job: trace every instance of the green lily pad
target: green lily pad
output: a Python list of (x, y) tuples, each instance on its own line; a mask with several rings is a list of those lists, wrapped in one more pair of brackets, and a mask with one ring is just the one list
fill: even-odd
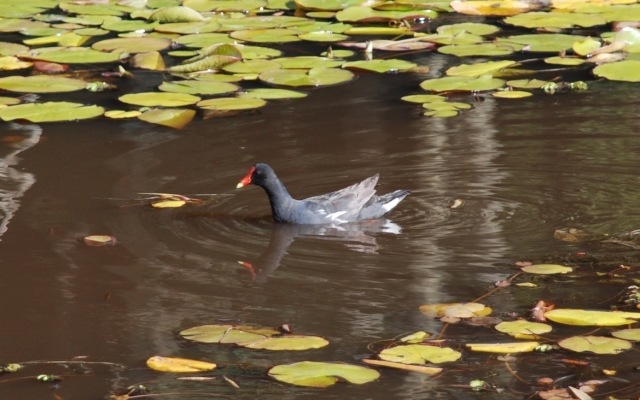
[(130, 60), (131, 65), (136, 68), (146, 69), (151, 70), (161, 71), (165, 69), (164, 59), (160, 53), (156, 51), (151, 51), (153, 52), (139, 53), (134, 55)]
[(267, 2), (263, 0), (239, 0), (235, 1), (217, 0), (184, 0), (183, 6), (202, 12), (214, 11), (223, 12), (236, 11), (241, 12), (245, 12), (262, 9), (267, 7)]
[(213, 54), (201, 59), (198, 56), (196, 61), (183, 63), (183, 64), (171, 66), (168, 71), (180, 73), (186, 73), (202, 71), (218, 70), (231, 64), (237, 63), (240, 58), (233, 56), (221, 54)]
[(299, 386), (316, 387), (327, 387), (336, 383), (340, 377), (341, 378), (353, 384), (362, 384), (370, 382), (379, 378), (380, 374), (376, 371), (372, 369), (355, 365), (339, 363), (318, 362), (304, 361), (302, 362), (275, 366), (268, 371), (269, 376), (279, 381)]
[(545, 81), (536, 79), (523, 79), (521, 80), (512, 80), (506, 82), (507, 86), (514, 88), (523, 89), (539, 89), (549, 82)]
[(525, 91), (509, 90), (505, 90), (501, 91), (497, 91), (490, 94), (494, 97), (500, 98), (513, 99), (531, 97), (533, 94), (529, 92)]
[[(444, 101), (440, 102), (434, 101), (432, 102), (426, 102), (421, 105), (425, 109), (436, 111), (456, 111), (463, 109), (469, 109), (473, 107), (468, 103), (456, 102)], [(470, 315), (455, 315), (455, 317), (468, 318), (474, 316), (471, 310), (467, 310), (466, 307), (464, 313), (470, 313)]]
[(109, 63), (119, 62), (123, 54), (119, 52), (112, 52), (108, 53), (89, 48), (75, 47), (49, 47), (47, 48), (33, 49), (27, 52), (16, 55), (23, 59), (35, 60), (53, 62), (67, 64), (86, 64)]
[(45, 122), (72, 121), (97, 117), (104, 113), (104, 108), (94, 105), (87, 106), (79, 103), (67, 102), (48, 102), (46, 103), (30, 103), (11, 106), (0, 109), (0, 118), (5, 121), (10, 121), (23, 119), (36, 123)]
[(446, 75), (451, 76), (464, 76), (475, 77), (487, 74), (492, 74), (517, 63), (515, 61), (505, 60), (503, 61), (494, 61), (472, 64), (465, 64), (458, 66), (449, 68), (446, 72)]
[(113, 3), (109, 4), (92, 4), (88, 3), (84, 4), (76, 4), (72, 2), (59, 2), (58, 7), (67, 13), (81, 15), (98, 15), (103, 16), (107, 15), (114, 16), (122, 16), (126, 13), (124, 10)]
[(565, 266), (553, 264), (536, 264), (534, 265), (526, 266), (522, 268), (523, 272), (535, 274), (543, 274), (547, 275), (552, 274), (563, 274), (574, 271), (572, 267)]
[(195, 104), (201, 100), (199, 97), (188, 94), (180, 93), (154, 92), (144, 92), (142, 93), (137, 93), (127, 94), (119, 97), (119, 100), (124, 103), (142, 106), (153, 107), (157, 106), (172, 107), (180, 107)]
[(445, 34), (434, 34), (426, 35), (422, 36), (416, 35), (422, 41), (444, 45), (461, 45), (476, 44), (484, 42), (485, 39), (482, 36), (464, 32), (455, 35)]
[(573, 66), (584, 64), (585, 60), (580, 58), (574, 57), (563, 57), (555, 56), (553, 57), (549, 57), (544, 59), (545, 63), (554, 65)]
[(640, 82), (640, 60), (626, 60), (612, 63), (600, 65), (594, 68), (593, 72), (596, 76), (615, 81)]
[(518, 339), (536, 339), (538, 335), (551, 332), (552, 328), (551, 326), (547, 324), (522, 320), (518, 320), (516, 321), (508, 321), (502, 322), (496, 325), (494, 328), (500, 332), (508, 334)]
[(440, 118), (448, 118), (456, 116), (459, 114), (457, 110), (451, 109), (447, 109), (445, 110), (434, 110), (423, 113), (423, 115), (427, 117)]
[(200, 101), (197, 106), (203, 109), (218, 111), (232, 111), (252, 109), (259, 108), (267, 104), (266, 100), (255, 98), (239, 98), (217, 98)]
[(445, 35), (449, 35), (453, 36), (458, 35), (462, 33), (469, 33), (482, 36), (494, 34), (500, 30), (497, 26), (488, 24), (480, 23), (464, 22), (466, 23), (460, 23), (447, 25), (443, 25), (439, 26), (436, 30), (439, 34)]
[(413, 103), (421, 103), (419, 104), (430, 102), (437, 102), (446, 101), (447, 99), (446, 97), (438, 95), (429, 95), (424, 94), (420, 95), (410, 95), (402, 97), (401, 100)]
[(448, 91), (471, 91), (473, 92), (494, 90), (503, 87), (505, 82), (503, 80), (491, 77), (491, 75), (485, 75), (478, 77), (467, 77), (463, 76), (459, 77), (445, 77), (423, 81), (420, 85), (421, 89), (439, 92)]
[(632, 319), (630, 319), (628, 313), (621, 313), (605, 311), (601, 311), (574, 309), (556, 309), (545, 312), (544, 316), (550, 320), (556, 322), (569, 325), (586, 326), (618, 326), (630, 324), (636, 322)]
[(164, 82), (157, 88), (163, 92), (183, 93), (198, 95), (217, 95), (233, 93), (241, 89), (237, 85), (230, 83), (209, 81), (197, 80), (182, 80), (184, 81)]
[(197, 34), (185, 35), (175, 39), (175, 42), (183, 45), (190, 48), (204, 48), (213, 45), (224, 43), (232, 44), (236, 41), (231, 38), (225, 33), (199, 33)]
[(321, 348), (326, 346), (330, 343), (324, 338), (315, 336), (293, 335), (286, 335), (278, 337), (265, 337), (256, 341), (239, 343), (242, 347), (254, 349), (259, 349), (277, 351), (281, 351), (285, 350), (290, 351), (300, 351)]
[(119, 20), (121, 21), (108, 22), (103, 24), (100, 28), (113, 32), (131, 32), (135, 31), (140, 32), (150, 32), (154, 30), (158, 23), (154, 22), (150, 23), (146, 21), (142, 20)]
[(346, 82), (351, 80), (355, 77), (353, 73), (347, 70), (332, 68), (313, 68), (309, 70), (303, 69), (274, 69), (263, 72), (259, 75), (259, 79), (264, 82), (270, 84), (297, 87), (303, 87), (308, 86), (313, 87), (333, 85)]
[(531, 352), (535, 350), (541, 343), (534, 341), (524, 342), (520, 342), (498, 343), (469, 343), (465, 345), (473, 351), (482, 352), (486, 352), (502, 354), (511, 354), (516, 353)]
[(263, 29), (243, 30), (235, 31), (230, 34), (231, 38), (244, 41), (258, 43), (283, 43), (301, 41), (299, 35), (303, 33), (302, 31), (294, 29), (279, 28), (275, 29)]
[(579, 40), (573, 43), (572, 48), (575, 53), (582, 56), (586, 56), (592, 54), (593, 52), (601, 47), (601, 42), (590, 37), (583, 40)]
[(196, 113), (194, 110), (188, 109), (153, 109), (136, 116), (141, 120), (146, 122), (153, 123), (178, 129), (182, 129), (192, 120)]
[(239, 98), (253, 98), (269, 100), (281, 99), (302, 98), (306, 97), (308, 95), (302, 92), (284, 89), (268, 88), (257, 88), (253, 89), (250, 89), (238, 95)]
[(385, 349), (378, 354), (379, 358), (383, 360), (408, 364), (442, 363), (455, 361), (461, 358), (461, 353), (450, 348), (416, 344), (401, 345)]
[(199, 12), (191, 8), (182, 6), (174, 6), (172, 7), (164, 7), (155, 11), (149, 16), (149, 20), (164, 23), (191, 22), (197, 22), (206, 20)]
[(348, 39), (348, 36), (338, 33), (327, 31), (314, 31), (298, 35), (300, 39), (307, 41), (318, 42), (337, 42)]
[(279, 64), (282, 68), (293, 69), (329, 68), (338, 67), (343, 66), (344, 61), (315, 56), (299, 56), (297, 57), (282, 57), (271, 60)]
[(184, 22), (164, 23), (156, 26), (155, 29), (156, 32), (170, 33), (183, 34), (191, 34), (206, 33), (215, 32), (219, 30), (220, 24), (215, 21), (204, 21), (200, 22)]
[(154, 37), (150, 37), (127, 38), (120, 38), (108, 39), (94, 43), (92, 46), (93, 49), (103, 51), (124, 50), (130, 53), (141, 53), (153, 51), (160, 51), (168, 48), (171, 44), (171, 40), (164, 38)]
[(502, 56), (511, 54), (518, 50), (516, 47), (503, 43), (498, 42), (494, 43), (484, 43), (460, 45), (451, 45), (443, 46), (438, 49), (439, 53), (453, 55), (460, 57), (475, 56)]
[(0, 56), (12, 56), (24, 52), (28, 51), (29, 49), (28, 47), (17, 43), (4, 42), (0, 42)]
[(296, 0), (295, 3), (301, 7), (306, 10), (316, 10), (337, 11), (341, 10), (350, 6), (357, 6), (361, 4), (363, 0)]
[(428, 10), (402, 11), (381, 11), (373, 9), (369, 7), (361, 6), (351, 6), (353, 7), (348, 7), (336, 13), (336, 20), (343, 22), (376, 22), (417, 18), (433, 19), (437, 17), (438, 13), (436, 11)]
[(617, 331), (612, 332), (612, 335), (617, 338), (632, 341), (640, 341), (640, 328), (631, 328), (629, 329), (624, 329)]
[(604, 25), (608, 22), (605, 18), (597, 14), (576, 13), (556, 12), (552, 11), (550, 12), (529, 12), (505, 18), (503, 22), (516, 26), (528, 28), (555, 28), (566, 29), (576, 27), (588, 27)]
[(39, 75), (25, 77), (19, 76), (12, 76), (0, 78), (0, 89), (16, 92), (25, 93), (56, 93), (77, 91), (85, 88), (88, 83), (82, 80), (63, 77), (59, 76)]
[(503, 38), (497, 38), (497, 43), (516, 45), (520, 45), (522, 50), (522, 51), (533, 52), (550, 52), (555, 53), (570, 49), (575, 41), (583, 40), (587, 37), (582, 36), (562, 34), (529, 34), (525, 35), (516, 35)]
[(203, 343), (231, 343), (248, 342), (257, 340), (279, 334), (280, 332), (276, 330), (268, 328), (259, 328), (247, 326), (221, 324), (223, 325), (204, 325), (182, 330), (179, 334), (186, 339)]
[(260, 59), (256, 60), (252, 60), (242, 61), (225, 66), (223, 70), (230, 73), (239, 74), (258, 74), (265, 71), (275, 69), (281, 68), (280, 64), (272, 60), (265, 60)]
[(349, 69), (366, 70), (380, 73), (399, 72), (407, 71), (417, 66), (417, 64), (403, 60), (397, 59), (387, 59), (383, 60), (359, 61), (347, 62), (341, 67)]
[(574, 336), (559, 341), (557, 346), (576, 352), (590, 352), (598, 354), (618, 354), (632, 347), (632, 343), (626, 340), (615, 338), (599, 336)]

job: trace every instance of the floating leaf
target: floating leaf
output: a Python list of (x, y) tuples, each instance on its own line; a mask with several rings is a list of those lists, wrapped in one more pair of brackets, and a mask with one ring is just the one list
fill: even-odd
[(476, 56), (500, 56), (509, 55), (513, 53), (517, 50), (516, 47), (503, 43), (498, 42), (494, 43), (465, 44), (455, 45), (449, 45), (438, 48), (438, 52), (445, 54), (454, 55), (459, 57)]
[(574, 57), (563, 57), (556, 56), (552, 57), (544, 58), (544, 62), (548, 64), (558, 65), (571, 66), (581, 65), (581, 64), (585, 63), (585, 60), (580, 58)]
[(255, 98), (216, 98), (200, 101), (197, 105), (198, 107), (209, 110), (222, 111), (243, 110), (259, 108), (266, 105), (266, 100)]
[(64, 47), (50, 47), (48, 48), (34, 49), (24, 53), (19, 53), (17, 56), (23, 59), (47, 61), (52, 62), (68, 64), (79, 64), (112, 63), (119, 62), (123, 56), (123, 52), (113, 52), (109, 53), (88, 48)]
[(626, 340), (608, 337), (596, 336), (574, 336), (559, 341), (558, 344), (562, 348), (577, 352), (592, 352), (598, 354), (618, 354), (632, 347), (632, 343)]
[(307, 94), (302, 92), (284, 89), (268, 88), (256, 88), (254, 89), (249, 89), (245, 92), (239, 94), (238, 97), (243, 98), (253, 98), (269, 100), (278, 99), (303, 98), (307, 96)]
[(342, 42), (338, 44), (342, 46), (364, 49), (370, 46), (373, 50), (390, 51), (403, 51), (418, 50), (434, 48), (435, 44), (420, 40), (412, 39), (407, 40), (373, 40), (365, 42)]
[(97, 117), (104, 113), (104, 108), (94, 105), (87, 106), (79, 103), (67, 102), (48, 102), (46, 103), (28, 103), (11, 106), (0, 109), (0, 118), (5, 121), (22, 120), (26, 120), (37, 123), (44, 122), (73, 121)]
[(550, 332), (552, 329), (551, 325), (541, 323), (522, 320), (515, 321), (507, 321), (496, 324), (495, 329), (499, 331), (510, 335), (518, 339), (537, 339), (538, 335)]
[(426, 304), (419, 307), (420, 311), (425, 315), (429, 317), (443, 317), (448, 315), (452, 315), (452, 313), (463, 313), (471, 317), (476, 316), (485, 316), (491, 314), (492, 310), (484, 305), (479, 303), (441, 303), (437, 304)]
[(217, 95), (233, 93), (239, 90), (239, 86), (231, 83), (200, 80), (182, 80), (184, 81), (164, 82), (158, 87), (159, 90), (167, 92), (206, 95)]
[(543, 274), (547, 275), (552, 274), (563, 274), (574, 271), (571, 267), (553, 264), (534, 264), (536, 265), (531, 265), (523, 267), (522, 270), (523, 272), (535, 274)]
[(279, 381), (299, 386), (316, 387), (327, 387), (336, 383), (339, 377), (351, 383), (358, 384), (362, 384), (370, 382), (378, 378), (380, 374), (376, 371), (372, 369), (355, 365), (339, 363), (319, 362), (304, 361), (302, 362), (275, 366), (268, 371), (269, 376)]
[(195, 115), (195, 111), (190, 109), (154, 109), (147, 111), (138, 116), (139, 119), (146, 122), (172, 127), (176, 129), (182, 129), (192, 120)]
[(511, 99), (524, 98), (532, 96), (532, 93), (524, 91), (508, 90), (505, 90), (501, 91), (493, 92), (492, 95), (494, 97)]
[(299, 69), (285, 69), (269, 70), (264, 72), (259, 75), (259, 79), (264, 82), (270, 84), (297, 87), (311, 86), (312, 87), (333, 85), (346, 82), (354, 79), (353, 73), (347, 70), (332, 68), (313, 68), (309, 70)]
[(440, 92), (445, 91), (485, 91), (494, 90), (504, 86), (504, 81), (500, 79), (494, 78), (490, 75), (485, 75), (478, 77), (445, 77), (423, 81), (420, 85), (421, 89)]
[(379, 353), (378, 357), (383, 360), (408, 364), (424, 364), (428, 362), (433, 363), (439, 363), (455, 361), (461, 357), (461, 353), (446, 347), (440, 347), (418, 344), (411, 344), (409, 345), (401, 345), (385, 349)]
[(451, 2), (451, 7), (457, 12), (462, 14), (492, 16), (505, 16), (518, 14), (539, 8), (538, 4), (529, 1), (509, 0), (489, 0), (469, 1), (455, 0)]
[(401, 100), (413, 103), (421, 103), (419, 104), (430, 102), (443, 102), (447, 100), (447, 98), (443, 96), (437, 95), (409, 95), (401, 98)]
[(183, 330), (179, 334), (186, 339), (198, 342), (207, 343), (230, 343), (249, 342), (259, 340), (263, 338), (279, 334), (278, 330), (267, 328), (258, 328), (246, 326), (222, 325), (203, 325)]
[(582, 56), (586, 56), (593, 53), (593, 52), (601, 47), (601, 42), (590, 37), (583, 40), (579, 40), (573, 43), (572, 48), (575, 53)]
[(0, 70), (15, 70), (29, 68), (33, 65), (31, 62), (22, 61), (15, 57), (11, 56), (7, 56), (3, 57), (0, 57)]
[(115, 237), (110, 235), (90, 235), (83, 238), (84, 243), (88, 246), (95, 247), (110, 246), (114, 245), (118, 242)]
[(626, 60), (624, 61), (600, 65), (594, 68), (593, 72), (596, 76), (615, 81), (640, 82), (640, 60)]
[(36, 75), (27, 77), (17, 76), (12, 76), (0, 78), (0, 89), (16, 92), (29, 93), (55, 93), (68, 92), (80, 90), (85, 88), (87, 84), (86, 81), (58, 76)]
[(124, 95), (119, 97), (119, 101), (129, 104), (151, 107), (157, 106), (172, 107), (178, 107), (195, 104), (201, 100), (199, 97), (188, 94), (180, 93), (172, 93), (145, 92), (141, 93), (133, 93)]
[(630, 329), (624, 329), (617, 331), (612, 332), (611, 334), (615, 337), (621, 339), (623, 339), (633, 341), (640, 341), (640, 328), (632, 328)]
[(186, 201), (182, 200), (164, 200), (156, 202), (155, 202), (151, 204), (152, 207), (157, 208), (179, 208), (185, 205), (186, 205)]
[(501, 29), (493, 25), (482, 23), (464, 22), (466, 23), (459, 23), (455, 24), (443, 25), (439, 26), (436, 30), (439, 34), (446, 35), (452, 35), (450, 36), (458, 35), (462, 33), (470, 33), (476, 35), (481, 35), (481, 36), (494, 34)]
[(379, 21), (399, 20), (415, 18), (423, 18), (432, 19), (437, 17), (437, 12), (430, 10), (400, 11), (380, 11), (364, 6), (351, 6), (337, 12), (335, 16), (337, 20), (343, 22), (374, 21), (381, 22)]
[(348, 62), (342, 65), (343, 68), (371, 71), (381, 73), (398, 72), (407, 71), (417, 66), (417, 64), (399, 59), (387, 59), (383, 60), (359, 61)]
[[(555, 322), (571, 325), (586, 326), (617, 326), (630, 324), (635, 322), (629, 313), (624, 313), (604, 311), (599, 311), (575, 309), (556, 309), (545, 312), (544, 316), (549, 319)], [(640, 313), (634, 313), (639, 316), (635, 318), (640, 318)]]
[(171, 44), (171, 40), (166, 38), (145, 36), (147, 37), (121, 38), (108, 39), (94, 43), (92, 46), (93, 49), (101, 51), (123, 50), (133, 54), (154, 51), (160, 51), (168, 48)]
[(330, 343), (324, 338), (315, 336), (295, 335), (286, 335), (278, 337), (267, 337), (255, 341), (238, 343), (243, 347), (255, 349), (274, 350), (278, 351), (285, 350), (297, 351), (321, 348), (326, 346)]
[(300, 56), (298, 57), (282, 57), (271, 60), (277, 63), (283, 68), (294, 69), (328, 68), (339, 67), (343, 65), (344, 61), (332, 59), (324, 57), (310, 56)]
[(306, 33), (299, 35), (299, 38), (306, 41), (321, 42), (338, 42), (342, 40), (347, 40), (348, 36), (342, 34), (326, 31), (316, 31), (312, 32)]
[(104, 116), (109, 118), (116, 119), (121, 119), (132, 118), (140, 116), (142, 114), (141, 112), (136, 110), (132, 111), (118, 110), (109, 110), (104, 113)]
[(190, 359), (170, 357), (154, 356), (149, 358), (146, 363), (148, 367), (154, 370), (162, 372), (183, 373), (198, 372), (209, 371), (214, 369), (218, 366), (213, 363)]
[(512, 342), (508, 343), (470, 343), (465, 345), (473, 351), (481, 352), (502, 353), (513, 353), (530, 352), (535, 350), (540, 344), (539, 342)]
[(504, 22), (516, 26), (528, 28), (557, 28), (564, 29), (576, 27), (589, 27), (601, 25), (605, 25), (607, 22), (603, 16), (596, 14), (576, 13), (556, 12), (552, 11), (550, 12), (530, 12), (505, 18)]
[(549, 82), (541, 80), (533, 79), (524, 79), (522, 80), (515, 80), (507, 81), (506, 84), (511, 87), (521, 89), (539, 89)]
[(362, 362), (367, 363), (365, 364), (380, 366), (409, 371), (421, 373), (429, 375), (434, 375), (438, 374), (443, 371), (443, 368), (426, 366), (422, 365), (413, 365), (381, 360), (367, 359), (363, 359)]
[(575, 41), (579, 40), (583, 40), (587, 37), (582, 36), (563, 34), (528, 34), (526, 35), (517, 35), (504, 38), (498, 38), (496, 42), (506, 44), (517, 45), (521, 46), (522, 51), (535, 52), (550, 52), (555, 53), (570, 49)]
[(132, 66), (135, 67), (149, 70), (153, 70), (160, 71), (165, 69), (165, 64), (161, 54), (155, 50), (151, 52), (139, 53), (133, 56), (130, 61)]
[(163, 23), (182, 22), (195, 22), (204, 21), (205, 19), (199, 12), (191, 8), (182, 6), (175, 6), (173, 7), (164, 7), (155, 11), (149, 16), (149, 20)]
[(475, 77), (487, 74), (492, 74), (517, 63), (515, 61), (505, 60), (503, 61), (494, 61), (472, 64), (465, 64), (458, 66), (452, 67), (446, 70), (446, 75), (451, 76), (464, 76)]
[(291, 29), (278, 28), (280, 29), (260, 29), (240, 30), (232, 32), (230, 36), (235, 39), (251, 42), (260, 43), (283, 43), (301, 41), (299, 35), (304, 33), (303, 31)]
[(258, 74), (265, 71), (273, 69), (278, 69), (282, 66), (280, 64), (272, 60), (266, 60), (258, 59), (256, 60), (248, 60), (235, 63), (228, 65), (223, 68), (224, 71), (235, 74)]

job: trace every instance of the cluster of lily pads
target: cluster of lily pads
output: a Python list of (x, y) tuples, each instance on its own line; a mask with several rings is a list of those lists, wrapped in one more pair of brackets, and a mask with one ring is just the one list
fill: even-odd
[[(118, 93), (121, 109), (105, 109), (102, 105), (67, 101), (33, 101), (33, 96), (8, 96), (0, 98), (0, 118), (6, 121), (21, 120), (40, 122), (76, 120), (104, 116), (110, 118), (138, 118), (145, 121), (180, 128), (192, 120), (199, 109), (205, 116), (216, 116), (264, 106), (270, 100), (306, 97), (305, 88), (349, 82), (359, 73), (426, 72), (428, 68), (402, 58), (391, 58), (388, 54), (435, 50), (443, 54), (467, 58), (470, 62), (444, 70), (445, 76), (425, 80), (420, 86), (425, 91), (446, 94), (453, 92), (486, 92), (498, 97), (523, 97), (538, 89), (553, 92), (558, 86), (557, 80), (528, 79), (540, 74), (541, 67), (530, 69), (531, 60), (522, 60), (522, 54), (535, 55), (535, 60), (557, 71), (560, 80), (569, 73), (587, 66), (596, 76), (612, 80), (640, 82), (640, 32), (635, 21), (640, 21), (640, 5), (631, 0), (610, 0), (599, 2), (551, 2), (552, 9), (539, 10), (542, 3), (503, 1), (430, 1), (414, 0), (366, 2), (359, 0), (130, 0), (4, 0), (0, 6), (0, 30), (15, 40), (0, 43), (0, 69), (13, 74), (0, 78), (0, 90), (15, 94), (118, 90), (119, 80), (135, 78), (137, 70), (152, 70), (167, 75), (157, 91), (145, 93)], [(428, 116), (451, 116), (470, 106), (430, 97), (425, 102), (413, 95), (405, 100), (422, 103)], [(313, 42), (327, 45), (322, 54), (285, 55), (279, 45), (294, 42)], [(492, 23), (466, 23), (446, 24), (446, 17), (454, 12), (495, 18)], [(500, 24), (530, 31), (523, 34), (501, 35)], [(500, 57), (497, 61), (477, 63), (470, 57)], [(260, 81), (264, 87), (243, 88), (243, 81)], [(590, 30), (599, 36), (574, 35), (575, 29)], [(80, 70), (92, 65), (92, 71)]]

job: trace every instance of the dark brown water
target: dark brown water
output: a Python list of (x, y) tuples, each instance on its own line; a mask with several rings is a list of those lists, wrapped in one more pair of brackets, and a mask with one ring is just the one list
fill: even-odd
[[(486, 98), (456, 119), (426, 119), (416, 106), (399, 101), (400, 96), (416, 92), (422, 76), (368, 76), (349, 85), (313, 90), (307, 99), (272, 103), (256, 114), (194, 122), (181, 132), (140, 122), (95, 121), (79, 123), (16, 126), (1, 124), (0, 139), (22, 134), (24, 142), (0, 144), (3, 158), (0, 168), (0, 363), (34, 360), (69, 360), (76, 356), (124, 365), (124, 371), (107, 365), (93, 365), (89, 373), (76, 367), (38, 366), (19, 376), (49, 372), (70, 376), (58, 387), (0, 376), (0, 399), (100, 399), (134, 383), (157, 380), (149, 384), (156, 392), (206, 393), (205, 398), (425, 398), (470, 398), (471, 391), (448, 386), (482, 377), (483, 369), (451, 373), (441, 379), (385, 370), (380, 381), (362, 386), (341, 385), (328, 390), (301, 389), (270, 382), (263, 373), (271, 365), (302, 360), (355, 362), (369, 353), (366, 344), (423, 329), (437, 334), (443, 324), (420, 315), (419, 304), (471, 300), (489, 291), (495, 281), (514, 273), (513, 261), (574, 253), (583, 247), (554, 240), (554, 229), (570, 226), (604, 233), (638, 229), (640, 125), (637, 115), (640, 88), (631, 85), (596, 83), (589, 92), (507, 101)], [(303, 197), (338, 189), (379, 171), (381, 192), (407, 188), (413, 192), (390, 216), (390, 222), (330, 231), (277, 226), (270, 222), (266, 195), (256, 187), (234, 192), (235, 185), (254, 162), (270, 162), (295, 196)], [(289, 322), (297, 332), (325, 336), (332, 344), (324, 350), (297, 353), (272, 353), (184, 343), (175, 332), (196, 325), (228, 321), (273, 326)], [(239, 391), (222, 382), (185, 384), (147, 370), (143, 362), (153, 354), (215, 360), (242, 387)], [(139, 192), (228, 193), (233, 195), (212, 205), (173, 210), (157, 210), (146, 207), (122, 207), (114, 198), (135, 198)], [(527, 295), (511, 289), (484, 300), (498, 313), (525, 312), (537, 298), (547, 296), (558, 302), (573, 297), (573, 293), (538, 293)], [(115, 247), (85, 247), (77, 239), (89, 234), (111, 234), (120, 241)], [(503, 370), (498, 372), (502, 385), (517, 388), (512, 398), (525, 398), (531, 389)], [(452, 328), (447, 333), (458, 340), (486, 338), (487, 328)], [(628, 285), (623, 281), (609, 286), (611, 292), (598, 298), (598, 289), (585, 286), (592, 306)], [(484, 363), (487, 357), (465, 354), (465, 363)], [(237, 261), (253, 263), (255, 277)], [(450, 209), (455, 198), (465, 201), (462, 207)]]

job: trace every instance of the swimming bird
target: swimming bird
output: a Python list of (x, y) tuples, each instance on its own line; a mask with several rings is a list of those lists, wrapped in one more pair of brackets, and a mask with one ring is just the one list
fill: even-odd
[(258, 163), (251, 167), (247, 175), (238, 183), (237, 188), (241, 188), (250, 184), (262, 187), (266, 192), (270, 201), (273, 219), (277, 222), (300, 224), (340, 224), (363, 220), (380, 218), (397, 206), (410, 192), (406, 190), (398, 190), (380, 196), (376, 195), (375, 187), (379, 178), (378, 174), (345, 188), (333, 192), (299, 200), (293, 198), (275, 172), (268, 164)]

